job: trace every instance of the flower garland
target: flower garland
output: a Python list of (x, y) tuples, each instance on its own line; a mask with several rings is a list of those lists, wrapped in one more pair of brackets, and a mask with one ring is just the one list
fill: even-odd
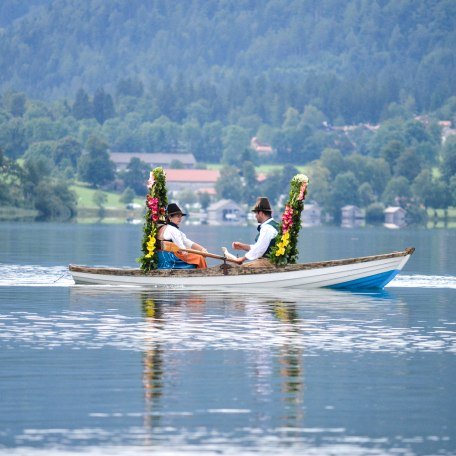
[(162, 167), (157, 167), (152, 170), (147, 184), (149, 191), (146, 197), (146, 211), (144, 229), (144, 234), (142, 242), (142, 249), (143, 255), (138, 259), (141, 269), (145, 271), (156, 269), (158, 261), (156, 247), (156, 238), (158, 231), (158, 225), (165, 220), (165, 215), (167, 203), (166, 176)]
[(273, 264), (280, 265), (293, 264), (297, 262), (298, 253), (297, 244), (299, 231), (301, 227), (301, 215), (304, 205), (304, 201), (307, 191), (307, 187), (309, 180), (307, 176), (303, 174), (297, 174), (291, 180), (289, 198), (282, 216), (275, 244), (271, 250), (269, 258)]

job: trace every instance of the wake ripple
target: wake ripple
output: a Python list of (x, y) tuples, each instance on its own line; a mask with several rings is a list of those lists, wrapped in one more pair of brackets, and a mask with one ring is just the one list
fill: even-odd
[(399, 274), (394, 280), (387, 285), (387, 287), (396, 287), (419, 288), (445, 288), (456, 289), (456, 277), (452, 276), (445, 276), (415, 275), (403, 275)]
[(64, 287), (73, 286), (74, 282), (66, 266), (55, 266), (47, 267), (36, 265), (25, 265), (3, 264), (0, 263), (0, 286), (11, 287), (23, 286), (36, 287), (49, 286)]

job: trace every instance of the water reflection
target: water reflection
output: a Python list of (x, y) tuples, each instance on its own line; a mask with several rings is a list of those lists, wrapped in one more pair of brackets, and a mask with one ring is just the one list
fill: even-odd
[[(251, 448), (260, 455), (267, 449), (281, 454), (306, 453), (326, 447), (322, 454), (341, 454), (329, 448), (345, 448), (345, 454), (367, 454), (362, 451), (374, 444), (394, 451), (415, 434), (424, 441), (429, 437), (447, 438), (446, 423), (452, 422), (450, 395), (454, 370), (450, 367), (455, 345), (454, 318), (438, 312), (428, 303), (418, 308), (413, 291), (402, 291), (399, 298), (390, 292), (356, 294), (329, 290), (260, 290), (246, 294), (231, 292), (191, 292), (168, 290), (151, 291), (105, 287), (76, 286), (68, 289), (23, 287), (19, 291), (22, 300), (0, 310), (0, 351), (5, 372), (2, 386), (7, 386), (5, 422), (25, 423), (9, 428), (7, 436), (12, 445), (24, 445), (33, 439), (37, 446), (60, 445), (70, 447), (111, 442), (178, 454), (190, 449), (213, 454), (224, 452), (239, 455), (239, 449)], [(11, 378), (21, 378), (27, 390), (40, 386), (27, 405), (27, 416), (16, 406), (23, 398)], [(410, 403), (419, 405), (413, 429), (409, 432)], [(60, 405), (45, 416), (41, 412), (51, 399)], [(24, 375), (30, 359), (37, 375)], [(434, 291), (421, 290), (418, 295), (437, 296)]]
[[(58, 338), (54, 343), (65, 344), (71, 336), (74, 346), (89, 347), (113, 347), (143, 352), (148, 345), (152, 347), (158, 344), (166, 351), (225, 350), (262, 351), (276, 354), (286, 346), (289, 353), (299, 348), (301, 355), (314, 355), (322, 351), (339, 352), (371, 351), (396, 352), (414, 352), (425, 348), (431, 351), (435, 348), (451, 349), (450, 339), (442, 332), (427, 333), (421, 328), (410, 327), (410, 306), (389, 291), (366, 293), (352, 293), (328, 290), (310, 290), (250, 291), (248, 295), (231, 292), (194, 292), (170, 290), (144, 291), (114, 289), (110, 287), (71, 287), (70, 292), (72, 305), (70, 314), (65, 316), (66, 321), (75, 322), (85, 321), (84, 330), (94, 336), (84, 338), (82, 333), (63, 334), (61, 327), (56, 332), (50, 331), (47, 338)], [(127, 314), (123, 302), (128, 302), (130, 311), (143, 308), (141, 320)], [(91, 300), (108, 305), (115, 302), (116, 309), (94, 306), (92, 311), (86, 312)], [(27, 333), (20, 333), (22, 338), (28, 333), (39, 340), (33, 325), (29, 325)], [(47, 323), (51, 328), (54, 324), (51, 318)], [(449, 322), (435, 322), (447, 327)], [(81, 305), (85, 314), (80, 314)]]
[(276, 300), (269, 304), (274, 316), (283, 324), (283, 330), (287, 336), (282, 346), (279, 350), (278, 364), (280, 369), (279, 374), (281, 381), (281, 388), (284, 405), (283, 426), (296, 428), (303, 427), (304, 409), (304, 350), (300, 346), (295, 344), (296, 337), (300, 337), (299, 320), (297, 309), (295, 303), (287, 303), (280, 300)]
[[(164, 351), (161, 345), (154, 336), (154, 331), (146, 332), (146, 337), (145, 344), (147, 348), (143, 356), (143, 383), (145, 403), (144, 424), (145, 429), (152, 429), (160, 424), (160, 415), (155, 413), (160, 399), (162, 395), (163, 385), (163, 363)], [(156, 303), (153, 298), (143, 294), (142, 299), (142, 311), (147, 324), (156, 331), (160, 330), (163, 323), (163, 313), (160, 303)], [(147, 431), (145, 434), (146, 438), (145, 443), (150, 445), (149, 434)]]
[[(261, 318), (280, 325), (276, 330), (281, 333), (281, 344), (273, 350), (256, 345), (254, 350), (248, 351), (245, 369), (247, 376), (248, 389), (256, 406), (240, 410), (231, 409), (230, 413), (249, 413), (254, 416), (249, 419), (258, 427), (258, 421), (271, 420), (267, 415), (274, 397), (280, 400), (272, 406), (280, 409), (280, 427), (297, 429), (303, 427), (304, 411), (304, 349), (296, 344), (296, 338), (300, 337), (299, 318), (296, 303), (291, 303), (278, 299), (253, 304), (251, 300), (238, 299), (230, 295), (228, 301), (234, 298), (235, 312), (241, 316), (256, 320), (262, 314)], [(150, 330), (147, 335), (143, 357), (143, 383), (145, 403), (144, 426), (146, 430), (146, 443), (150, 444), (153, 440), (154, 430), (162, 425), (162, 407), (161, 400), (169, 401), (173, 398), (163, 396), (165, 390), (164, 377), (169, 369), (173, 371), (173, 383), (181, 383), (181, 379), (175, 378), (176, 374), (189, 375), (188, 369), (182, 362), (180, 352), (164, 347), (159, 333), (165, 331), (167, 325), (175, 324), (177, 319), (191, 321), (193, 325), (198, 325), (198, 321), (212, 305), (210, 295), (193, 293), (151, 292), (142, 292), (140, 298), (143, 318)], [(253, 411), (258, 406), (265, 416), (258, 415)], [(180, 391), (179, 395), (191, 394), (191, 391)], [(220, 389), (227, 388), (227, 384), (219, 384)], [(190, 415), (195, 411), (187, 411)]]

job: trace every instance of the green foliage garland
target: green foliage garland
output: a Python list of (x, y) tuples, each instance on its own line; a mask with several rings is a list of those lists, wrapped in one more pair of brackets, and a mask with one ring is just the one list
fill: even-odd
[(142, 250), (143, 254), (139, 259), (141, 269), (145, 271), (149, 271), (157, 268), (158, 260), (156, 248), (156, 238), (158, 230), (158, 226), (165, 221), (165, 215), (167, 203), (166, 175), (162, 167), (157, 167), (150, 173), (150, 177), (148, 183), (149, 192), (146, 196), (146, 211), (144, 228), (144, 233), (142, 243)]
[(298, 256), (298, 251), (297, 247), (299, 231), (301, 227), (301, 213), (303, 209), (305, 196), (307, 192), (307, 187), (309, 180), (307, 176), (303, 174), (297, 174), (291, 179), (290, 186), (289, 198), (282, 216), (279, 226), (279, 230), (275, 244), (269, 255), (271, 262), (277, 265), (295, 264)]

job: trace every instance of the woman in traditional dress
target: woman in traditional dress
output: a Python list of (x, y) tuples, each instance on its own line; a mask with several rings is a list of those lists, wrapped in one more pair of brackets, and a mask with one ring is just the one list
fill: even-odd
[[(167, 208), (167, 215), (165, 224), (161, 226), (158, 230), (157, 238), (160, 242), (162, 248), (158, 250), (158, 269), (181, 269), (208, 268), (204, 256), (198, 254), (181, 251), (176, 251), (176, 246), (181, 249), (188, 249), (197, 250), (203, 252), (208, 252), (205, 248), (189, 239), (180, 229), (179, 225), (186, 214), (182, 212), (178, 205), (174, 203), (170, 203)], [(172, 245), (165, 245), (171, 241)]]

